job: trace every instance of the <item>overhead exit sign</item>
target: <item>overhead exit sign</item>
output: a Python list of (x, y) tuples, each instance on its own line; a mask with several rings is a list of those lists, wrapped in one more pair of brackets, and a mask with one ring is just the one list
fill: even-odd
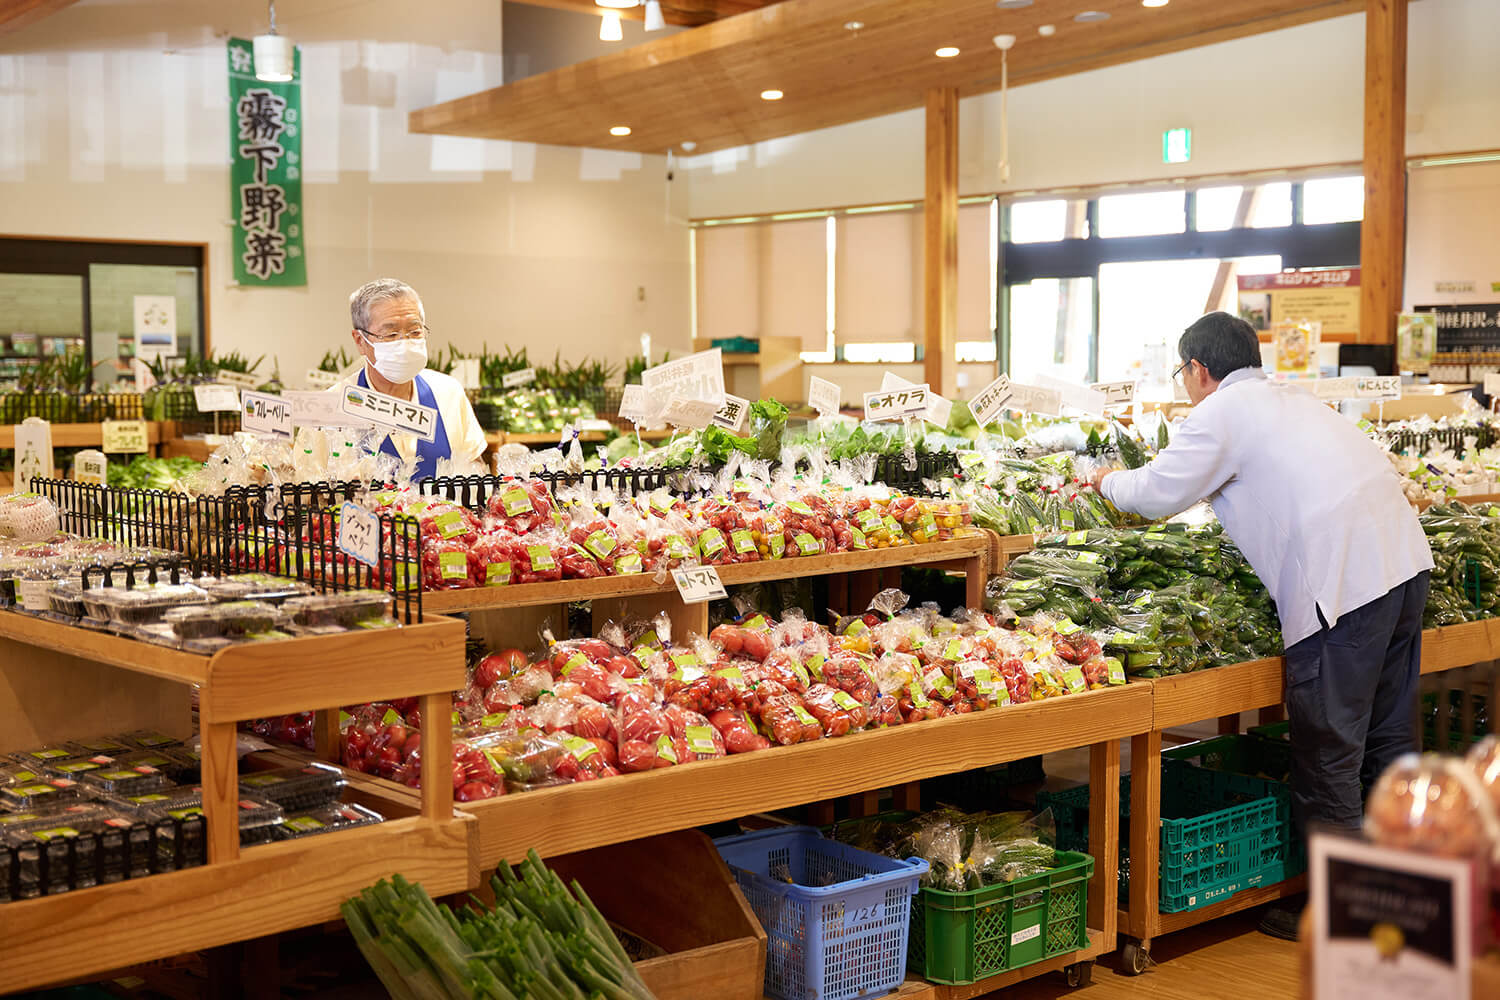
[(1164, 163), (1184, 163), (1189, 162), (1191, 155), (1191, 128), (1173, 128), (1163, 132), (1162, 154)]

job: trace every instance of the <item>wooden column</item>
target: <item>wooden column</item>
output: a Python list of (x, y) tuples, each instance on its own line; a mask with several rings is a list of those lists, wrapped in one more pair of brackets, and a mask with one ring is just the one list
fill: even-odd
[(1404, 275), (1405, 160), (1404, 145), (1407, 64), (1407, 0), (1366, 0), (1366, 46), (1363, 171), (1365, 186), (1364, 217), (1361, 228), (1361, 287), (1360, 342), (1382, 343), (1394, 341), (1395, 316), (1402, 306)]
[(955, 333), (957, 305), (958, 209), (958, 96), (955, 88), (935, 88), (927, 93), (924, 228), (924, 378), (933, 391), (950, 397), (957, 390)]

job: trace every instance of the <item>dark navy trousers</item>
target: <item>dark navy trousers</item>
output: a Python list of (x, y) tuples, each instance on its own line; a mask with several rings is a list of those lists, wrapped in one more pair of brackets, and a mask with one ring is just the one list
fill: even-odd
[(1293, 750), (1292, 777), (1295, 822), (1305, 832), (1309, 825), (1358, 830), (1363, 815), (1363, 792), (1395, 758), (1416, 748), (1416, 697), (1419, 674), (1423, 614), (1429, 587), (1429, 573), (1424, 571), (1380, 597), (1345, 615), (1329, 628), (1320, 613), (1321, 630), (1285, 650), (1286, 696)]

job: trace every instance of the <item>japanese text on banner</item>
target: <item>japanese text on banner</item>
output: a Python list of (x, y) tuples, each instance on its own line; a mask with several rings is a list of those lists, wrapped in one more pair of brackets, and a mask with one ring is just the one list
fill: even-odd
[(301, 137), (301, 50), (294, 49), (293, 80), (283, 83), (268, 83), (255, 78), (253, 48), (249, 41), (232, 37), (227, 44), (229, 84), (231, 180), (231, 212), (235, 222), (232, 251), (235, 281), (247, 286), (298, 286), (307, 284), (302, 226)]

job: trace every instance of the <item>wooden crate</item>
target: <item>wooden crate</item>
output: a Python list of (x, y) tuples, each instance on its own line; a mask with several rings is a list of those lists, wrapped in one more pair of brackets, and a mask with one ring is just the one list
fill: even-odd
[(703, 833), (691, 829), (552, 858), (547, 864), (566, 880), (577, 879), (607, 919), (668, 952), (663, 956), (636, 962), (638, 972), (660, 1000), (762, 1000), (767, 937), (714, 846)]

